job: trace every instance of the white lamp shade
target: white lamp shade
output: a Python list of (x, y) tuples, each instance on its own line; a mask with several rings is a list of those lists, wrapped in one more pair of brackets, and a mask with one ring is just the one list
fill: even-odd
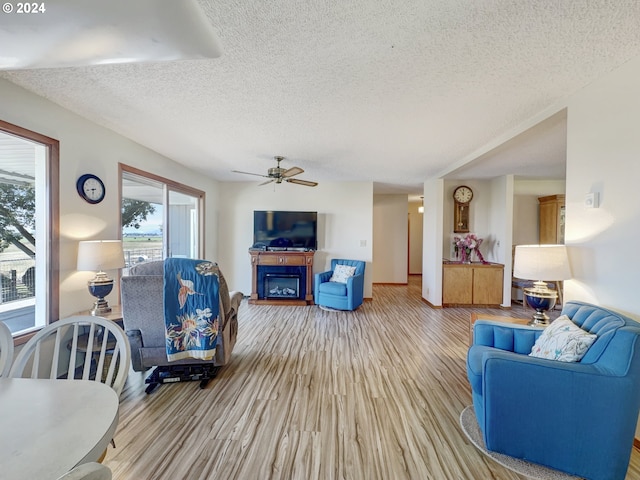
[(571, 274), (567, 251), (565, 245), (520, 245), (515, 247), (514, 270), (514, 276), (521, 279), (530, 280), (537, 280), (556, 281), (567, 280), (571, 278)]
[(77, 269), (83, 271), (102, 271), (123, 268), (125, 265), (122, 241), (118, 240), (97, 240), (93, 241), (80, 241), (78, 246)]

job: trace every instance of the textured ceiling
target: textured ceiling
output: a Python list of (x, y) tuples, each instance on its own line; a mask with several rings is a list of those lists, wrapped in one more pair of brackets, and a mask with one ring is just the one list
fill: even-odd
[[(377, 192), (418, 192), (424, 179), (439, 175), (468, 178), (507, 174), (555, 178), (564, 178), (566, 116), (561, 113), (505, 146), (490, 150), (488, 146), (546, 110), (560, 110), (565, 98), (640, 53), (640, 1), (482, 0), (335, 0), (316, 2), (305, 0), (199, 0), (217, 35), (224, 54), (213, 59), (0, 72), (5, 78), (182, 163), (223, 181), (256, 181), (260, 179), (230, 172), (236, 170), (264, 173), (275, 164), (273, 155), (285, 155), (284, 167), (297, 165), (306, 170), (299, 178), (320, 181), (373, 181)], [(531, 169), (532, 158), (543, 163)]]

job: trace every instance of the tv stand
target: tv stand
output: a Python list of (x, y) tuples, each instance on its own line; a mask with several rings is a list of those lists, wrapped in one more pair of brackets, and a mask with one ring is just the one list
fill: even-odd
[[(249, 304), (277, 305), (308, 305), (313, 304), (313, 260), (315, 251), (281, 250), (276, 251), (270, 250), (255, 250), (251, 249), (249, 252), (251, 257), (252, 273), (252, 290), (249, 300)], [(266, 298), (262, 286), (259, 280), (260, 274), (258, 269), (261, 267), (269, 268), (270, 271), (278, 272), (279, 271), (286, 272), (292, 267), (297, 268), (302, 272), (301, 277), (301, 283), (304, 283), (304, 294), (303, 298)]]

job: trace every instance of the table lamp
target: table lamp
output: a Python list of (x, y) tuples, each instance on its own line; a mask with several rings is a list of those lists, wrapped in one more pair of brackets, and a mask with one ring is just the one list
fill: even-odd
[(92, 315), (102, 315), (112, 311), (105, 298), (112, 290), (114, 281), (108, 277), (104, 270), (122, 269), (125, 265), (122, 241), (118, 240), (97, 240), (95, 241), (80, 241), (78, 246), (77, 269), (84, 271), (97, 271), (95, 277), (87, 282), (89, 291), (97, 299), (93, 307), (90, 311)]
[(570, 279), (571, 275), (567, 252), (565, 245), (519, 245), (515, 247), (514, 270), (513, 276), (525, 280), (534, 280), (533, 287), (524, 288), (523, 293), (528, 305), (536, 311), (529, 325), (549, 325), (549, 316), (545, 313), (554, 308), (558, 295), (558, 291), (549, 289), (547, 284), (544, 280), (557, 282)]

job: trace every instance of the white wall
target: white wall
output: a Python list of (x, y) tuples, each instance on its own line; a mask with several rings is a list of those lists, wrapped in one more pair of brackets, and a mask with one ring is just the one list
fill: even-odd
[[(94, 299), (87, 291), (86, 282), (94, 274), (76, 271), (77, 241), (84, 239), (115, 239), (121, 236), (119, 192), (118, 161), (194, 187), (206, 191), (205, 222), (206, 255), (213, 257), (217, 255), (216, 236), (217, 212), (217, 182), (191, 171), (164, 157), (109, 130), (99, 126), (11, 83), (0, 79), (0, 119), (58, 140), (60, 144), (60, 203), (59, 207), (60, 225), (60, 316), (64, 317), (90, 307)], [(83, 201), (76, 192), (75, 182), (82, 173), (93, 173), (102, 178), (106, 187), (106, 198), (101, 204), (91, 205)], [(106, 299), (113, 304), (118, 304), (118, 289), (114, 290)]]
[[(640, 201), (637, 196), (640, 173), (640, 137), (638, 129), (640, 122), (640, 58), (637, 58), (572, 97), (569, 102), (567, 144), (566, 225), (566, 241), (574, 279), (565, 282), (565, 298), (581, 300), (608, 307), (640, 320), (640, 304), (637, 300), (637, 281), (640, 262), (635, 245), (640, 237)], [(586, 193), (598, 193), (600, 207), (590, 209), (583, 206)], [(635, 437), (640, 439), (640, 423), (637, 424)]]
[(369, 182), (358, 183), (352, 182), (337, 183), (323, 182), (312, 188), (290, 184), (260, 186), (256, 183), (227, 182), (220, 184), (220, 218), (218, 232), (219, 247), (217, 260), (231, 288), (242, 291), (246, 295), (251, 294), (251, 268), (248, 250), (253, 242), (253, 210), (293, 210), (318, 212), (318, 249), (314, 258), (314, 273), (322, 272), (329, 268), (331, 258), (345, 258), (363, 260), (367, 262), (365, 273), (365, 297), (372, 298), (373, 198), (373, 184)]
[(493, 179), (491, 183), (491, 201), (490, 214), (488, 222), (488, 233), (485, 238), (487, 242), (485, 260), (503, 264), (503, 299), (502, 306), (511, 307), (512, 263), (511, 251), (513, 228), (513, 203), (514, 179), (513, 174)]
[(434, 306), (442, 306), (442, 272), (444, 217), (444, 194), (445, 188), (443, 179), (432, 179), (424, 183), (424, 191), (423, 238), (423, 265), (422, 288), (422, 297)]
[(393, 195), (373, 195), (373, 283), (393, 283), (406, 284), (408, 280), (408, 195)]
[[(640, 304), (637, 300), (637, 281), (640, 262), (635, 244), (640, 236), (640, 201), (638, 197), (638, 181), (640, 174), (640, 58), (637, 58), (570, 98), (568, 108), (566, 207), (566, 237), (573, 276), (565, 285), (565, 299), (580, 299), (612, 308), (640, 319)], [(599, 194), (600, 208), (589, 209), (584, 206), (584, 196), (591, 191)]]
[(496, 235), (491, 225), (491, 221), (500, 222), (497, 217), (503, 213), (504, 201), (495, 201), (492, 189), (494, 184), (489, 180), (471, 180), (444, 180), (444, 229), (442, 258), (455, 260), (454, 247), (454, 237), (463, 237), (467, 234), (454, 233), (454, 207), (453, 192), (459, 185), (465, 185), (471, 188), (474, 194), (470, 203), (469, 220), (469, 230), (483, 240), (480, 250), (486, 261), (497, 262), (495, 247)]
[(422, 274), (423, 232), (423, 213), (418, 212), (418, 208), (423, 204), (422, 201), (409, 202), (409, 274)]

